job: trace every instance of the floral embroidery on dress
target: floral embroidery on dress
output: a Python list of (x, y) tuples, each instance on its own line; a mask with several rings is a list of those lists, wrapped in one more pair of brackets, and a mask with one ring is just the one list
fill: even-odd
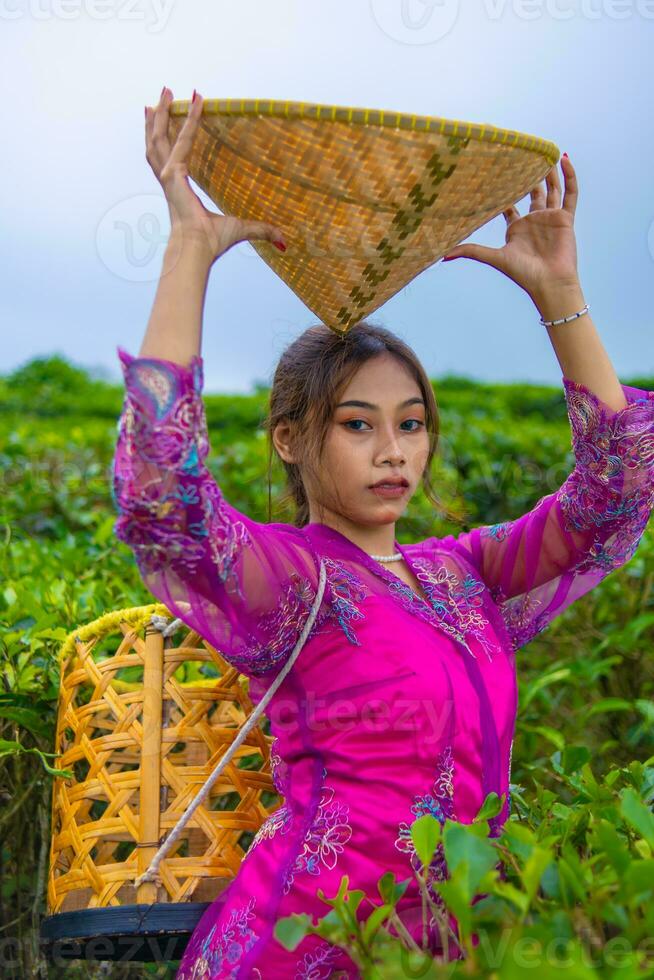
[[(613, 555), (615, 567), (632, 557), (654, 502), (654, 433), (652, 429), (652, 415), (654, 392), (647, 392), (647, 397), (628, 401), (628, 405), (609, 416), (596, 396), (582, 386), (568, 380), (564, 386), (572, 432), (572, 443), (577, 465), (561, 489), (559, 497), (568, 530), (586, 530), (594, 524), (598, 527), (619, 520), (609, 553)], [(597, 555), (599, 567), (606, 567), (606, 550)]]
[[(303, 578), (296, 572), (292, 572), (281, 593), (276, 608), (262, 615), (257, 622), (257, 628), (267, 641), (261, 642), (252, 634), (242, 653), (235, 651), (230, 655), (230, 662), (243, 671), (258, 675), (282, 664), (291, 653), (307, 620), (316, 597), (316, 591), (307, 578)], [(356, 604), (366, 598), (367, 592), (359, 578), (339, 561), (323, 556), (326, 569), (326, 574), (332, 593), (332, 602), (322, 602), (308, 638), (315, 637), (331, 620), (337, 623), (351, 643), (361, 645), (349, 622), (364, 619), (364, 614)]]
[[(430, 813), (443, 825), (446, 819), (457, 820), (454, 804), (454, 761), (451, 746), (447, 745), (438, 758), (436, 765), (436, 775), (433, 783), (432, 792), (415, 796), (411, 811), (416, 819)], [(426, 884), (436, 904), (442, 904), (441, 896), (432, 888), (434, 882), (444, 880), (447, 876), (447, 869), (442, 842), (439, 842), (428, 871)], [(411, 836), (410, 823), (402, 821), (399, 825), (399, 834), (394, 844), (398, 851), (409, 854), (412, 868), (417, 872), (421, 871), (422, 865)]]
[[(595, 568), (610, 570), (620, 567), (628, 561), (636, 551), (642, 533), (649, 518), (650, 504), (643, 500), (642, 493), (637, 493), (630, 499), (624, 499), (617, 503), (606, 501), (606, 491), (604, 491), (604, 522), (615, 522), (615, 532), (603, 541), (600, 537), (596, 538), (585, 556), (575, 568), (576, 572), (590, 571)], [(584, 487), (574, 488), (574, 483), (583, 481), (583, 475), (579, 476), (572, 474), (561, 490), (559, 497), (568, 530), (585, 530), (590, 526), (584, 515), (586, 507), (591, 503)], [(592, 507), (597, 513), (589, 519), (598, 524), (597, 514), (601, 509), (601, 501)]]
[(270, 758), (271, 776), (276, 790), (282, 797), (288, 794), (287, 784), (288, 774), (288, 764), (282, 759), (277, 751), (278, 737), (273, 735), (270, 752)]
[[(279, 833), (286, 834), (292, 822), (292, 813), (289, 806), (284, 802), (263, 822), (249, 845), (248, 852), (254, 848), (263, 840), (271, 839)], [(276, 790), (280, 796), (284, 797), (288, 795), (287, 779), (288, 775), (288, 764), (280, 756), (276, 750), (277, 736), (273, 736), (270, 753), (270, 764), (272, 780)]]
[(135, 367), (133, 378), (136, 387), (149, 397), (155, 409), (157, 419), (162, 418), (171, 407), (177, 394), (177, 389), (174, 378), (165, 367), (154, 366), (145, 361)]
[[(259, 541), (266, 533), (229, 504), (205, 463), (209, 450), (205, 405), (202, 396), (202, 361), (197, 357), (189, 367), (160, 359), (134, 358), (121, 351), (127, 392), (118, 425), (119, 437), (113, 467), (112, 494), (118, 514), (115, 535), (131, 547), (145, 583), (159, 596), (164, 592), (171, 604), (186, 608), (188, 594), (194, 597), (188, 611), (227, 643), (223, 654), (240, 672), (258, 677), (283, 666), (296, 644), (317, 595), (311, 576), (292, 568), (277, 578)], [(355, 626), (365, 616), (360, 604), (369, 593), (360, 578), (342, 562), (325, 556), (329, 598), (318, 611), (311, 636), (336, 623), (351, 644), (360, 645)], [(312, 549), (298, 539), (289, 541), (289, 553), (297, 544), (306, 562)], [(216, 592), (215, 608), (195, 598), (199, 592), (205, 597)], [(257, 589), (269, 594), (273, 598), (258, 609)], [(230, 620), (229, 605), (235, 609)], [(178, 580), (167, 574), (172, 569)]]
[(243, 521), (234, 518), (226, 512), (226, 501), (218, 485), (212, 480), (200, 482), (200, 491), (202, 498), (202, 519), (199, 525), (189, 525), (189, 529), (195, 526), (197, 537), (206, 537), (210, 557), (216, 569), (220, 581), (225, 584), (227, 591), (235, 595), (240, 599), (244, 598), (238, 575), (235, 566), (244, 548), (253, 546), (249, 532)]
[(483, 582), (466, 573), (462, 579), (444, 565), (423, 557), (416, 557), (412, 562), (418, 570), (418, 578), (422, 583), (433, 609), (438, 615), (438, 624), (451, 636), (463, 644), (470, 654), (477, 659), (466, 640), (468, 633), (477, 640), (485, 651), (489, 660), (493, 660), (491, 652), (494, 648), (487, 635), (487, 620), (480, 610), (483, 603), (482, 597), (486, 587)]
[(283, 802), (261, 825), (252, 840), (248, 849), (249, 854), (261, 841), (273, 839), (278, 833), (282, 835), (286, 834), (292, 823), (292, 812), (287, 804)]
[(361, 579), (348, 567), (340, 561), (323, 556), (327, 576), (332, 594), (332, 602), (327, 615), (322, 618), (321, 625), (326, 618), (336, 619), (349, 641), (357, 646), (361, 644), (350, 624), (351, 620), (356, 621), (364, 618), (364, 614), (356, 604), (364, 600), (368, 593)]
[[(204, 554), (204, 545), (198, 540), (207, 534), (203, 523), (188, 522), (187, 506), (201, 503), (195, 483), (183, 484), (179, 473), (197, 474), (198, 469), (191, 464), (208, 452), (204, 404), (198, 396), (197, 385), (202, 383), (198, 363), (193, 364), (194, 389), (181, 394), (175, 376), (167, 365), (146, 361), (130, 363), (127, 373), (127, 389), (118, 425), (119, 441), (128, 459), (153, 466), (156, 475), (135, 487), (126, 481), (122, 466), (115, 460), (111, 490), (114, 504), (119, 516), (116, 526), (116, 535), (133, 549), (140, 568), (145, 572), (156, 572), (169, 563), (193, 573)], [(162, 484), (161, 472), (171, 472), (171, 486), (178, 486), (168, 494)]]
[[(397, 581), (387, 579), (389, 590), (401, 603), (408, 610), (432, 626), (436, 625), (454, 639), (463, 644), (470, 654), (475, 657), (474, 653), (469, 647), (464, 636), (448, 616), (449, 609), (445, 610), (442, 602), (438, 603), (438, 607), (425, 603), (424, 599), (405, 583), (395, 576), (392, 577)], [(431, 602), (431, 596), (429, 590), (425, 590)], [(418, 559), (418, 561), (426, 561), (426, 559)]]
[(510, 526), (510, 522), (506, 521), (495, 524), (483, 526), (480, 530), (481, 537), (491, 537), (498, 541), (504, 541), (509, 531)]
[(611, 571), (624, 565), (635, 553), (654, 506), (654, 392), (622, 385), (626, 405), (616, 411), (584, 385), (563, 377), (575, 463), (573, 471), (557, 491), (541, 498), (529, 512), (518, 519), (477, 528), (460, 535), (455, 547), (477, 566), (488, 587), (491, 598), (506, 625), (508, 637), (515, 649), (529, 642), (577, 599), (596, 586)]
[[(155, 410), (157, 419), (163, 418), (172, 406), (179, 395), (177, 379), (170, 367), (159, 358), (132, 358), (128, 355), (131, 362), (131, 378), (136, 388), (140, 389), (150, 400)], [(199, 394), (202, 388), (203, 374), (200, 356), (194, 356), (188, 366), (191, 373), (193, 391)]]
[(628, 536), (626, 540), (624, 536), (617, 534), (607, 542), (602, 542), (601, 538), (596, 538), (594, 542), (590, 547), (587, 554), (575, 567), (575, 572), (580, 573), (599, 568), (608, 571), (612, 570), (627, 561), (635, 552), (639, 542)]
[[(239, 965), (244, 955), (260, 938), (254, 931), (249, 924), (255, 916), (253, 909), (257, 899), (252, 897), (242, 906), (232, 909), (228, 920), (222, 924), (219, 935), (215, 923), (202, 942), (196, 957), (188, 969), (178, 972), (176, 980), (215, 980), (219, 977), (223, 980), (235, 980), (239, 972)], [(260, 978), (262, 973), (255, 967), (249, 976)]]
[(524, 593), (503, 601), (500, 608), (505, 623), (509, 632), (517, 646), (523, 646), (538, 633), (542, 627), (539, 616), (536, 611), (543, 603), (533, 593)]
[[(290, 654), (298, 640), (301, 630), (309, 615), (316, 594), (309, 580), (300, 576), (297, 572), (292, 572), (280, 593), (277, 606), (273, 609), (261, 615), (257, 622), (257, 630), (264, 639), (260, 640), (251, 633), (242, 652), (234, 650), (230, 657), (230, 662), (243, 671), (258, 675), (282, 664)], [(311, 636), (327, 613), (323, 608), (314, 623)]]
[(329, 943), (325, 942), (312, 951), (307, 953), (297, 962), (294, 980), (328, 980), (333, 976), (332, 967), (340, 957), (341, 949)]
[[(343, 852), (344, 846), (352, 835), (352, 827), (349, 822), (349, 805), (334, 801), (334, 789), (323, 784), (320, 801), (310, 827), (303, 841), (303, 849), (298, 855), (286, 878), (283, 892), (288, 895), (296, 874), (306, 871), (313, 875), (319, 875), (322, 867), (332, 870), (336, 865), (339, 854)], [(323, 768), (323, 779), (327, 778), (327, 770)]]

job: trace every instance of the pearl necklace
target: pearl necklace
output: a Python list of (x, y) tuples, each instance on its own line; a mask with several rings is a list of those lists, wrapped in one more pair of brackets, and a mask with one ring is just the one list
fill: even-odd
[(369, 555), (370, 557), (377, 561), (386, 562), (402, 560), (403, 556), (400, 552), (398, 552), (390, 556)]

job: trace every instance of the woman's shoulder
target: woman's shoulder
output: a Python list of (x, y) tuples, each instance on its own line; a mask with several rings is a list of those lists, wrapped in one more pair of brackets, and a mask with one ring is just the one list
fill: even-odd
[(444, 567), (460, 576), (477, 578), (478, 574), (470, 552), (463, 548), (455, 535), (449, 534), (441, 536), (430, 536), (401, 546), (410, 561), (419, 566), (422, 560), (427, 564)]
[(451, 534), (443, 536), (432, 536), (407, 543), (401, 546), (409, 555), (417, 557), (423, 556), (425, 557), (438, 554), (451, 555), (456, 551), (456, 538)]
[(257, 537), (265, 536), (282, 540), (302, 546), (311, 551), (311, 537), (305, 533), (304, 529), (297, 526), (290, 522), (260, 520), (239, 509), (222, 495), (221, 507), (232, 517), (241, 521), (247, 525), (250, 530), (257, 532)]

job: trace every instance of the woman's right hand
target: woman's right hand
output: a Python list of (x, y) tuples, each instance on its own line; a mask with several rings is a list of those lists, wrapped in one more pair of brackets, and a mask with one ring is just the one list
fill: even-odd
[(192, 240), (206, 248), (211, 262), (237, 242), (253, 239), (284, 243), (282, 230), (278, 226), (257, 220), (245, 220), (212, 212), (205, 207), (190, 186), (187, 162), (202, 112), (203, 100), (197, 93), (172, 148), (168, 136), (169, 105), (173, 96), (172, 91), (164, 86), (158, 105), (154, 109), (147, 106), (145, 112), (146, 158), (163, 189), (169, 208), (172, 234), (179, 234), (183, 241)]

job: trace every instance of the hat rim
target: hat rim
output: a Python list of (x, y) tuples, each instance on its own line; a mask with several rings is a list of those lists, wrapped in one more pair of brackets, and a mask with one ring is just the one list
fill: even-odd
[[(206, 98), (203, 102), (202, 113), (212, 115), (250, 115), (306, 119), (316, 121), (342, 123), (350, 125), (372, 125), (421, 132), (430, 132), (491, 143), (497, 143), (542, 154), (552, 166), (557, 163), (561, 155), (558, 146), (553, 142), (534, 135), (494, 126), (489, 123), (477, 123), (434, 116), (428, 116), (391, 110), (333, 105), (285, 100), (257, 99), (229, 99)], [(169, 106), (169, 113), (174, 116), (187, 115), (192, 104), (191, 100), (172, 100)]]

